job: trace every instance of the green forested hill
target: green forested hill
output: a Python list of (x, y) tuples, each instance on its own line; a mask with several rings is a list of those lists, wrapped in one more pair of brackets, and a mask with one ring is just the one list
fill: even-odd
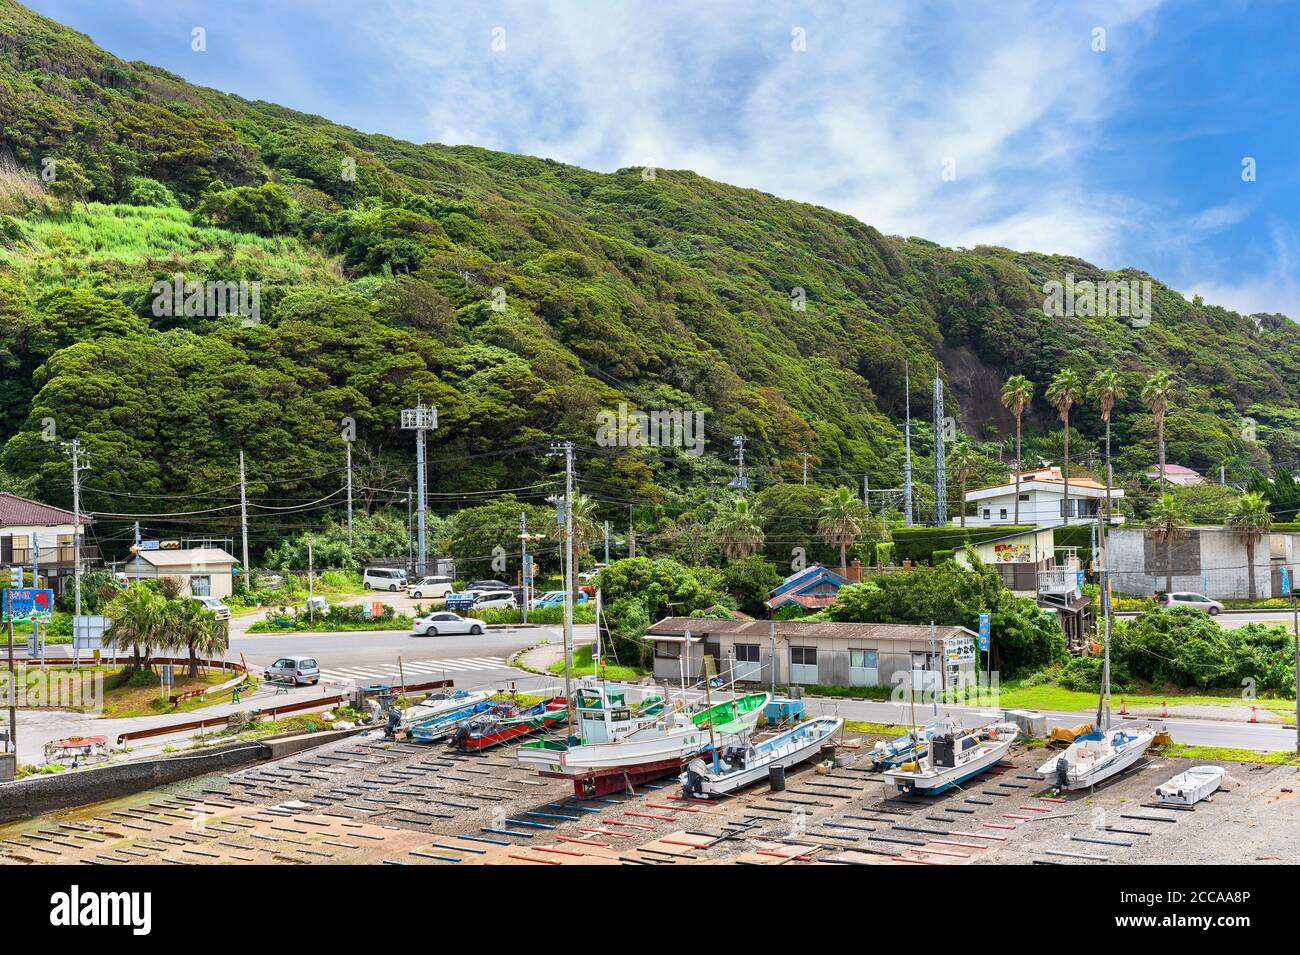
[[(949, 250), (919, 238), (890, 237), (846, 215), (670, 170), (596, 173), (542, 159), (374, 136), (282, 108), (197, 87), (149, 64), (121, 62), (78, 33), (0, 0), (0, 478), (0, 482), (58, 501), (67, 500), (68, 462), (41, 430), (50, 418), (60, 436), (80, 436), (94, 456), (96, 489), (140, 494), (201, 494), (230, 484), (239, 447), (246, 449), (255, 489), (309, 497), (338, 488), (340, 419), (353, 417), (372, 481), (410, 456), (410, 438), (398, 431), (398, 409), (424, 398), (441, 414), (431, 456), (435, 492), (521, 487), (554, 467), (543, 454), (556, 437), (593, 445), (597, 411), (618, 405), (705, 411), (709, 454), (700, 461), (653, 452), (587, 456), (583, 474), (612, 502), (651, 502), (685, 483), (725, 479), (731, 434), (744, 433), (759, 485), (798, 475), (805, 450), (826, 483), (869, 475), (874, 487), (898, 485), (904, 365), (912, 364), (912, 412), (926, 418), (936, 360), (951, 389), (947, 409), (976, 440), (1004, 439), (1009, 422), (995, 395), (1008, 374), (1023, 373), (1038, 386), (1031, 430), (1052, 423), (1042, 390), (1060, 367), (1121, 369), (1131, 387), (1115, 413), (1117, 464), (1136, 471), (1154, 459), (1152, 419), (1137, 399), (1141, 379), (1159, 367), (1174, 373), (1177, 390), (1168, 425), (1170, 461), (1242, 475), (1249, 464), (1300, 464), (1300, 328), (1282, 316), (1245, 317), (1154, 284), (1152, 324), (1136, 329), (1124, 318), (1046, 317), (1042, 284), (1051, 279), (1149, 278), (1138, 271), (1110, 275), (1082, 260), (988, 248)], [(156, 316), (152, 285), (181, 273), (190, 281), (260, 281), (260, 324), (228, 316)], [(1072, 419), (1084, 449), (1101, 433), (1095, 411), (1079, 410)], [(1242, 418), (1254, 420), (1258, 441), (1241, 440)]]

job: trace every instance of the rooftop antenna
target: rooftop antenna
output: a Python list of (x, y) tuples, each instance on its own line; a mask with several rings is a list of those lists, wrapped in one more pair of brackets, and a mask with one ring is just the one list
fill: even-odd
[(943, 383), (936, 370), (934, 382), (934, 434), (936, 515), (935, 520), (936, 526), (942, 527), (947, 524), (946, 474), (945, 455), (945, 438), (944, 431), (945, 425)]

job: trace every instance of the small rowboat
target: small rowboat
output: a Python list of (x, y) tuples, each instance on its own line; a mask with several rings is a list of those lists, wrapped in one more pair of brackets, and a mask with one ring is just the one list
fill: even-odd
[(409, 726), (422, 723), (434, 718), (488, 699), (489, 693), (478, 691), (457, 690), (453, 692), (441, 691), (431, 693), (418, 703), (403, 712), (403, 724)]
[(473, 717), (487, 713), (498, 707), (506, 708), (509, 704), (501, 704), (485, 698), (463, 703), (434, 715), (423, 718), (411, 725), (410, 736), (415, 741), (428, 743), (440, 741), (453, 734), (461, 723)]
[(567, 701), (562, 697), (554, 697), (522, 710), (516, 710), (513, 705), (497, 706), (488, 713), (470, 718), (460, 724), (452, 735), (449, 745), (463, 751), (477, 751), (537, 732), (562, 722), (567, 718)]
[(1176, 805), (1191, 806), (1213, 794), (1220, 787), (1224, 773), (1224, 768), (1206, 765), (1193, 767), (1155, 788), (1155, 795), (1160, 802)]

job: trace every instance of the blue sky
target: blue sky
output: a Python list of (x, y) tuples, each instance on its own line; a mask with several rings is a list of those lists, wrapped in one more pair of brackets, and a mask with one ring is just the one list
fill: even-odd
[[(437, 0), (168, 0), (27, 0), (34, 9), (82, 31), (120, 57), (150, 61), (199, 84), (316, 113), (358, 128), (421, 142), (465, 143), (548, 157), (602, 171), (643, 164), (682, 169), (850, 213), (890, 234), (920, 235), (955, 247), (987, 243), (1071, 254), (1111, 267), (1135, 266), (1181, 290), (1244, 311), (1282, 311), (1300, 320), (1300, 4), (1285, 0), (1129, 0), (1089, 3), (886, 0), (838, 4), (691, 2), (441, 2)], [(193, 28), (206, 30), (207, 51), (191, 50)], [(1242, 181), (1246, 159), (1254, 159), (1255, 181)]]

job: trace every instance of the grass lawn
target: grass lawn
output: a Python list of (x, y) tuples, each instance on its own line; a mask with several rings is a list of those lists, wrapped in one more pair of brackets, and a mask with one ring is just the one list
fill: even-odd
[[(171, 704), (160, 693), (160, 677), (157, 671), (143, 671), (125, 680), (122, 668), (106, 667), (87, 667), (74, 670), (59, 668), (44, 673), (36, 669), (18, 671), (26, 686), (27, 698), (31, 706), (46, 706), (78, 712), (95, 713), (97, 701), (103, 703), (97, 714), (102, 719), (193, 712), (216, 704), (231, 702), (232, 691), (228, 690)], [(176, 667), (172, 695), (217, 685), (233, 676), (225, 670), (200, 671), (198, 678), (188, 678), (183, 667)], [(96, 680), (102, 681), (102, 701), (97, 700)]]
[(881, 735), (891, 737), (898, 737), (907, 732), (907, 727), (897, 724), (889, 724), (866, 721), (846, 720), (843, 727), (846, 731), (871, 735)]
[[(1054, 685), (1021, 686), (1014, 680), (1002, 684), (999, 691), (999, 705), (1003, 707), (1069, 711), (1095, 711), (1098, 696), (1095, 692), (1070, 690)], [(1251, 701), (1243, 700), (1240, 693), (1228, 693), (1211, 695), (1175, 692), (1155, 694), (1149, 693), (1112, 693), (1112, 710), (1116, 710), (1122, 698), (1130, 707), (1159, 707), (1163, 702), (1172, 706), (1181, 705), (1242, 706), (1254, 705), (1261, 709), (1282, 714), (1294, 714), (1295, 701), (1283, 698), (1262, 698)]]
[(1175, 743), (1161, 749), (1159, 753), (1163, 756), (1196, 760), (1212, 760), (1262, 764), (1291, 765), (1300, 765), (1300, 754), (1284, 751), (1267, 753), (1241, 748), (1185, 745)]
[[(592, 649), (589, 644), (574, 649), (572, 676), (582, 676), (595, 675), (595, 669), (592, 663)], [(614, 665), (604, 666), (605, 679), (617, 681), (626, 680), (637, 680), (650, 675), (650, 671), (634, 667)], [(564, 675), (564, 660), (558, 660), (547, 669), (551, 674)]]

